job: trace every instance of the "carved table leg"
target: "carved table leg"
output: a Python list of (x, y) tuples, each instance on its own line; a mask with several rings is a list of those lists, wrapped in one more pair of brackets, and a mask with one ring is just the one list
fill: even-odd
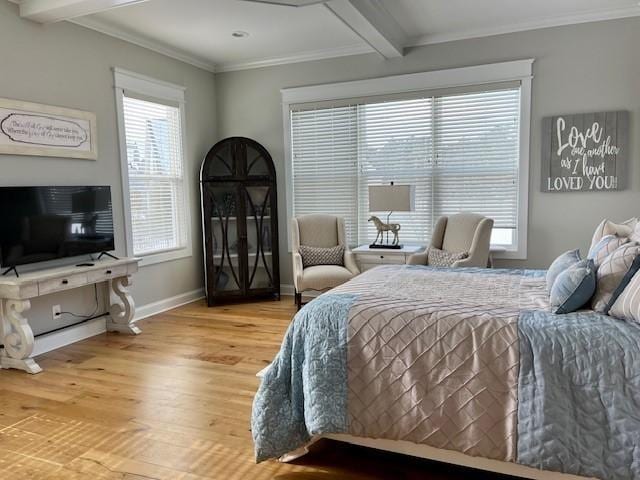
[(2, 321), (2, 335), (4, 347), (0, 356), (0, 368), (11, 368), (20, 369), (32, 374), (38, 373), (42, 371), (41, 367), (30, 357), (33, 351), (34, 343), (34, 336), (26, 318), (22, 314), (30, 309), (31, 305), (29, 300), (15, 300), (9, 299), (4, 302), (4, 308), (0, 317)]
[(131, 285), (131, 280), (130, 276), (126, 276), (113, 279), (110, 283), (112, 291), (119, 299), (121, 303), (113, 303), (110, 308), (110, 319), (107, 320), (107, 331), (114, 331), (136, 335), (141, 333), (141, 330), (134, 324), (133, 319), (135, 312), (135, 303), (127, 288)]

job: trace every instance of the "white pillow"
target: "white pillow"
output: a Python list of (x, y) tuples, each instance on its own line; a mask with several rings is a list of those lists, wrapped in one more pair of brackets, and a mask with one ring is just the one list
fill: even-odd
[(635, 217), (620, 223), (615, 223), (606, 219), (599, 224), (595, 231), (591, 241), (590, 250), (606, 235), (615, 235), (619, 237), (630, 237), (637, 229), (638, 240), (632, 239), (635, 241), (640, 241), (640, 224), (638, 218)]

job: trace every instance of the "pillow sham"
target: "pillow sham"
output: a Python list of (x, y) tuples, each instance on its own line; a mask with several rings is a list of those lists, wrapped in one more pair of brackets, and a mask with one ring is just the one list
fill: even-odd
[(575, 249), (566, 252), (557, 257), (552, 263), (549, 268), (546, 275), (547, 290), (550, 292), (558, 275), (571, 266), (577, 263), (581, 260), (581, 256), (579, 250)]
[(553, 313), (560, 314), (564, 314), (573, 312), (579, 309), (589, 302), (596, 288), (596, 269), (593, 260), (585, 259), (571, 266), (558, 275), (551, 290), (550, 297), (550, 301)]
[[(615, 223), (606, 219), (599, 224), (595, 231), (591, 241), (590, 250), (604, 237), (608, 235), (615, 235), (621, 237), (627, 237), (631, 236), (635, 229), (639, 226), (639, 222), (637, 218), (632, 218), (620, 223)], [(640, 235), (640, 231), (638, 231), (639, 237)]]
[(606, 235), (590, 249), (587, 258), (593, 260), (597, 269), (605, 258), (615, 251), (621, 246), (629, 242), (629, 237), (621, 237), (611, 234), (613, 235)]
[(468, 252), (451, 252), (444, 250), (438, 249), (434, 247), (430, 247), (427, 254), (428, 264), (429, 266), (442, 267), (450, 267), (456, 262), (460, 260), (464, 259), (468, 257)]
[(302, 257), (303, 265), (304, 268), (320, 265), (333, 265), (344, 266), (344, 253), (345, 247), (340, 245), (326, 248), (301, 245), (299, 251)]
[[(632, 242), (621, 246), (609, 255), (603, 259), (597, 270), (597, 284), (596, 291), (591, 302), (592, 309), (600, 313), (607, 313), (618, 296), (626, 285), (622, 285), (625, 278), (630, 271), (630, 277), (626, 280), (626, 284), (640, 267), (640, 263), (636, 263), (636, 259), (640, 258), (640, 244)], [(622, 286), (621, 290), (618, 289)]]
[(640, 323), (640, 271), (637, 271), (630, 279), (609, 310), (609, 315), (623, 320), (632, 321)]

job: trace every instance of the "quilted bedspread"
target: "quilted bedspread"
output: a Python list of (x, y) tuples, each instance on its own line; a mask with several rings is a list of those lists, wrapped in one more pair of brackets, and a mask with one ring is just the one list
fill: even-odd
[(606, 479), (640, 479), (640, 326), (587, 311), (566, 315), (550, 314), (543, 271), (518, 270), (443, 269), (415, 266), (380, 266), (308, 303), (296, 316), (287, 332), (280, 352), (267, 371), (254, 401), (252, 427), (258, 461), (279, 456), (305, 445), (315, 434), (344, 433), (364, 437), (403, 440), (498, 460), (515, 462), (543, 469)]

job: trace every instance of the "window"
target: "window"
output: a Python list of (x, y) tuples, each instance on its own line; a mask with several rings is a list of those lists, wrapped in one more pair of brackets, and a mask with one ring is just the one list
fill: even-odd
[[(285, 102), (290, 162), (288, 166), (289, 214), (296, 215), (319, 212), (333, 213), (344, 216), (349, 244), (354, 245), (370, 242), (377, 235), (374, 226), (368, 219), (372, 213), (380, 215), (388, 212), (369, 212), (368, 186), (392, 183), (414, 185), (416, 211), (392, 213), (391, 221), (402, 224), (401, 239), (404, 243), (428, 243), (437, 217), (472, 210), (495, 220), (491, 245), (505, 249), (505, 257), (524, 258), (526, 243), (526, 190), (528, 183), (528, 140), (523, 144), (523, 104), (528, 98), (530, 85), (510, 79), (481, 86), (450, 88), (394, 96), (390, 98), (362, 97), (352, 100), (320, 101), (317, 89), (313, 94), (315, 103)], [(303, 87), (290, 96), (303, 99), (300, 90), (320, 87)], [(351, 88), (359, 82), (349, 82)]]
[(127, 224), (127, 240), (128, 254), (143, 257), (147, 264), (191, 255), (184, 162), (184, 92), (182, 88), (159, 82), (116, 69), (116, 85), (120, 122), (121, 151)]

